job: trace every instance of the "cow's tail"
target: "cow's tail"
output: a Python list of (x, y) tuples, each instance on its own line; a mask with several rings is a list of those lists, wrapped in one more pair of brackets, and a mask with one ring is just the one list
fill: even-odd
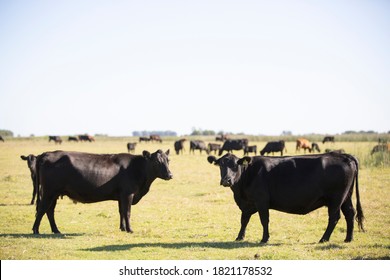
[(363, 212), (362, 207), (360, 202), (360, 198), (358, 181), (359, 165), (358, 161), (354, 156), (353, 158), (356, 165), (355, 181), (356, 193), (356, 197), (357, 201), (356, 208), (357, 211), (356, 220), (361, 231), (365, 231), (363, 224), (364, 218), (365, 218)]

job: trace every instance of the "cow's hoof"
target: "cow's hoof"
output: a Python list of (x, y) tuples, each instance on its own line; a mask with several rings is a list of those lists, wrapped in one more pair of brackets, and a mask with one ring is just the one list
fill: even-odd
[(244, 237), (237, 237), (235, 240), (237, 242), (245, 240), (244, 239)]
[(323, 243), (328, 242), (328, 240), (323, 238), (319, 241), (319, 243)]
[(264, 240), (266, 239), (262, 239), (260, 243), (263, 244), (267, 243), (268, 241), (268, 239)]

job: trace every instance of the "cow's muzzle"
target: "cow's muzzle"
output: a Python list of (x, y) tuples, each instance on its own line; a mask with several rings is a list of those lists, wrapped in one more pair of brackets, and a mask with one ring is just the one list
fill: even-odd
[(233, 183), (231, 178), (223, 178), (225, 179), (221, 179), (220, 184), (221, 185), (225, 187), (230, 187), (234, 184)]

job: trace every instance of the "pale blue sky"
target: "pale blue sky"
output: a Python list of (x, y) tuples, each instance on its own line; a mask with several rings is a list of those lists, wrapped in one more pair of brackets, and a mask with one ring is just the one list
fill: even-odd
[(194, 1), (32, 1), (0, 0), (0, 129), (8, 129), (18, 136), (55, 134), (102, 133), (114, 136), (129, 135), (136, 130), (172, 130), (182, 134), (190, 133), (193, 128), (254, 134), (278, 135), (286, 129), (296, 134), (313, 133), (341, 133), (347, 130), (373, 130), (382, 132), (390, 130), (390, 1), (369, 0), (363, 1), (254, 1), (199, 0)]

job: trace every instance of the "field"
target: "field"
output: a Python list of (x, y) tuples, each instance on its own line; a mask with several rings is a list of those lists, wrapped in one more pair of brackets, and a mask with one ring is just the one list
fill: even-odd
[[(262, 230), (258, 216), (254, 215), (249, 223), (245, 242), (234, 242), (240, 226), (240, 211), (235, 203), (230, 189), (219, 186), (219, 169), (207, 162), (205, 153), (189, 154), (188, 141), (183, 155), (176, 155), (173, 150), (173, 139), (164, 139), (164, 143), (138, 143), (136, 150), (136, 155), (145, 150), (152, 152), (158, 149), (171, 149), (170, 167), (175, 179), (168, 181), (156, 180), (152, 185), (149, 193), (132, 209), (131, 221), (134, 234), (119, 231), (119, 215), (116, 202), (110, 201), (92, 204), (75, 204), (66, 197), (59, 199), (56, 209), (56, 222), (62, 234), (52, 235), (46, 215), (41, 222), (40, 235), (33, 235), (31, 230), (35, 216), (35, 207), (30, 205), (32, 185), (26, 162), (20, 159), (20, 155), (37, 154), (47, 151), (59, 149), (99, 153), (114, 153), (127, 152), (125, 144), (136, 138), (102, 138), (93, 143), (64, 143), (57, 145), (42, 138), (22, 139), (12, 139), (0, 144), (0, 259), (5, 260), (85, 260), (234, 260), (264, 259), (269, 260), (340, 260), (363, 259), (390, 259), (390, 162), (388, 153), (371, 156), (370, 151), (376, 142), (337, 142), (333, 144), (321, 144), (321, 148), (342, 148), (347, 152), (357, 156), (361, 164), (359, 182), (362, 206), (366, 217), (365, 224), (366, 232), (359, 232), (355, 226), (354, 242), (344, 243), (346, 225), (343, 217), (338, 223), (329, 243), (318, 244), (327, 224), (327, 209), (323, 208), (304, 216), (287, 214), (270, 210), (270, 239), (267, 245), (260, 245)], [(295, 155), (295, 143), (290, 140), (287, 144), (287, 155)], [(266, 141), (256, 139), (250, 143), (262, 148)], [(244, 154), (240, 151), (234, 153), (239, 156)], [(355, 195), (352, 202), (356, 205)]]

